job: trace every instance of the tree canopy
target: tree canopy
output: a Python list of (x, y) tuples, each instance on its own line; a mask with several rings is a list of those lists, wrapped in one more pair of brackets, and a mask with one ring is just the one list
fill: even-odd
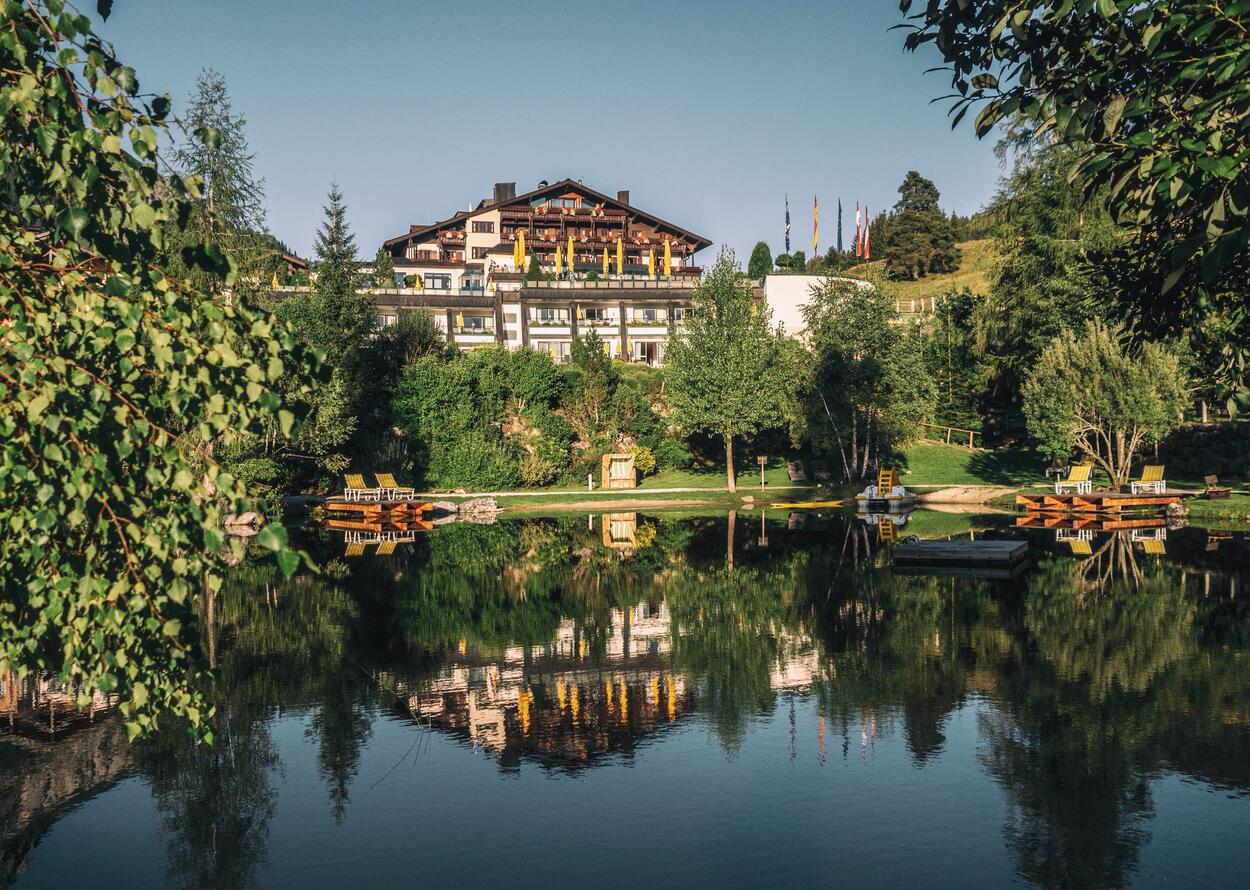
[(766, 241), (758, 241), (753, 248), (748, 265), (748, 277), (754, 280), (758, 280), (764, 277), (772, 271), (773, 260), (770, 248)]
[(909, 171), (898, 190), (900, 197), (882, 235), (882, 254), (887, 275), (895, 279), (922, 278), (931, 273), (935, 274), (955, 271), (959, 267), (960, 253), (954, 242), (954, 227), (939, 207), (940, 194), (934, 183), (914, 171)]
[[(208, 707), (196, 688), (199, 664), (194, 607), (202, 591), (220, 586), (219, 561), (226, 549), (222, 516), (251, 508), (241, 482), (217, 466), (208, 443), (226, 431), (290, 431), (296, 419), (275, 390), (283, 376), (297, 392), (306, 378), (308, 358), (282, 326), (242, 301), (210, 297), (162, 270), (159, 261), (169, 227), (186, 225), (203, 183), (157, 172), (157, 149), (165, 133), (170, 100), (141, 91), (137, 77), (92, 31), (91, 21), (57, 0), (8, 6), (0, 57), (0, 103), (4, 108), (0, 179), (14, 187), (0, 190), (0, 449), (0, 672), (45, 670), (76, 689), (84, 702), (94, 690), (116, 694), (130, 734), (151, 729), (163, 712), (182, 715), (202, 729)], [(180, 250), (184, 267), (233, 281), (235, 264), (218, 246), (201, 243)], [(268, 526), (257, 538), (290, 574), (298, 562), (280, 526)]]

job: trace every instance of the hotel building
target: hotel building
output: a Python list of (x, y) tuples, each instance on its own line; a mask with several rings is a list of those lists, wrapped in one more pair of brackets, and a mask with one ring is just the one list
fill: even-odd
[[(373, 290), (381, 325), (393, 324), (403, 310), (429, 311), (450, 342), (466, 349), (492, 344), (547, 350), (558, 361), (568, 361), (574, 338), (595, 330), (612, 357), (652, 364), (662, 363), (670, 323), (680, 324), (701, 271), (694, 256), (712, 241), (631, 205), (627, 190), (610, 197), (569, 178), (517, 195), (514, 183), (496, 183), (491, 197), (438, 223), (410, 226), (409, 231), (384, 242), (394, 261), (398, 288)], [(543, 273), (543, 280), (525, 280), (532, 263)]]

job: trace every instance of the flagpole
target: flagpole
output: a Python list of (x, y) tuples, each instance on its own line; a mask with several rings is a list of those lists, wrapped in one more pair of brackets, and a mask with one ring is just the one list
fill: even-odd
[(784, 235), (785, 251), (788, 255), (790, 251), (790, 216), (788, 204), (788, 192), (785, 196), (785, 222)]
[(838, 253), (843, 252), (842, 217), (842, 207), (839, 196), (837, 206), (837, 229), (836, 248)]

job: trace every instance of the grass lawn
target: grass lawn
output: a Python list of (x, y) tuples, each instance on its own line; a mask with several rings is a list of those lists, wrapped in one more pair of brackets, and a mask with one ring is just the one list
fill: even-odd
[[(974, 293), (983, 295), (988, 292), (998, 258), (992, 238), (959, 243), (958, 246), (962, 252), (960, 267), (953, 273), (929, 275), (917, 280), (895, 282), (893, 286), (899, 300), (923, 299), (942, 296), (952, 291), (959, 291), (966, 287)], [(875, 261), (854, 267), (845, 273), (857, 277), (870, 277), (883, 273), (884, 261)]]
[(973, 450), (933, 443), (919, 443), (906, 450), (900, 470), (910, 470), (910, 474), (904, 473), (902, 482), (909, 487), (921, 486), (984, 485), (1020, 487), (1049, 484), (1044, 473), (1046, 461), (1030, 449), (1014, 448), (991, 450)]

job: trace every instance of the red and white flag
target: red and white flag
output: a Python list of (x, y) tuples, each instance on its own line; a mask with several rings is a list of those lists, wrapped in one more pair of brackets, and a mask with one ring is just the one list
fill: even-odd
[(862, 257), (861, 215), (859, 204), (856, 203), (855, 223), (856, 227), (855, 244), (855, 257)]
[(867, 207), (865, 207), (865, 221), (864, 232), (863, 259), (870, 259), (870, 227), (871, 223)]

